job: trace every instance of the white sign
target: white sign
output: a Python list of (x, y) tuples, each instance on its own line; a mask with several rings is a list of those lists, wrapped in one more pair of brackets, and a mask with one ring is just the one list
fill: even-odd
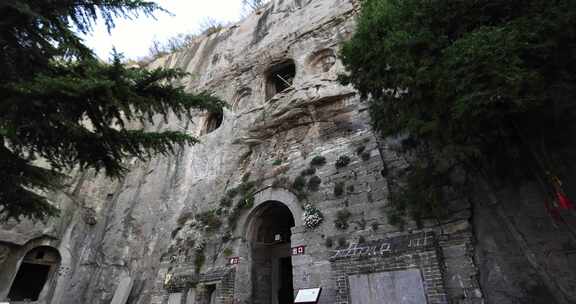
[(298, 291), (296, 298), (294, 302), (295, 303), (317, 303), (318, 300), (320, 295), (321, 289), (322, 288), (312, 288), (310, 289), (302, 289)]

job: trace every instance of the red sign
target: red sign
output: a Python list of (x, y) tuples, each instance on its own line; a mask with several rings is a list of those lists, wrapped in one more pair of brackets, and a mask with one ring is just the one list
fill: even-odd
[(239, 264), (239, 257), (232, 257), (230, 258), (229, 259), (229, 263), (230, 265), (234, 265)]
[(295, 247), (294, 247), (290, 250), (292, 250), (292, 256), (300, 255), (304, 255), (305, 253), (305, 246), (303, 245)]

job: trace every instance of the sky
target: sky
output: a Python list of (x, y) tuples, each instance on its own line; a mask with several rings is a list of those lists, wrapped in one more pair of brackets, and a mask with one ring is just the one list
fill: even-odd
[(209, 18), (222, 22), (233, 22), (240, 19), (242, 0), (153, 0), (171, 12), (173, 16), (160, 12), (156, 13), (157, 20), (141, 16), (135, 19), (116, 19), (116, 27), (112, 29), (111, 34), (108, 33), (103, 23), (99, 23), (91, 34), (84, 37), (86, 44), (93, 49), (98, 56), (105, 60), (109, 59), (113, 46), (128, 59), (138, 59), (146, 56), (151, 45), (154, 40), (163, 42), (181, 33), (198, 33), (201, 24)]

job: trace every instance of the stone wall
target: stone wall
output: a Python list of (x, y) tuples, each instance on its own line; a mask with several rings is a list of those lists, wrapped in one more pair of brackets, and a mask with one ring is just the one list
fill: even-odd
[(335, 255), (331, 259), (337, 285), (336, 303), (343, 304), (350, 303), (351, 295), (354, 291), (356, 298), (362, 298), (365, 294), (377, 292), (377, 289), (396, 288), (398, 286), (386, 286), (384, 283), (373, 289), (351, 291), (349, 277), (353, 275), (392, 272), (396, 272), (413, 269), (418, 271), (418, 276), (422, 276), (423, 286), (412, 285), (408, 286), (403, 286), (402, 290), (385, 290), (389, 292), (408, 295), (415, 292), (419, 292), (421, 287), (425, 294), (427, 303), (432, 304), (449, 303), (445, 288), (442, 258), (437, 241), (432, 233), (418, 233), (420, 234), (399, 236), (391, 239), (353, 245), (336, 251)]

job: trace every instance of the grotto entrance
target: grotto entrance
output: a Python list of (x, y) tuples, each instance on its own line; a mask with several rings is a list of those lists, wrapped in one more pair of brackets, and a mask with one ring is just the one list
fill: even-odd
[(253, 304), (292, 304), (294, 297), (292, 271), (291, 246), (290, 238), (291, 236), (291, 227), (295, 226), (294, 218), (289, 208), (282, 203), (275, 201), (269, 201), (262, 204), (254, 210), (254, 214), (249, 227), (248, 235), (251, 246), (252, 262), (251, 270), (252, 274), (253, 298)]
[(8, 297), (11, 301), (37, 301), (46, 283), (56, 271), (60, 263), (60, 256), (57, 250), (51, 247), (42, 246), (33, 249), (26, 254), (21, 264), (15, 277), (9, 292)]

